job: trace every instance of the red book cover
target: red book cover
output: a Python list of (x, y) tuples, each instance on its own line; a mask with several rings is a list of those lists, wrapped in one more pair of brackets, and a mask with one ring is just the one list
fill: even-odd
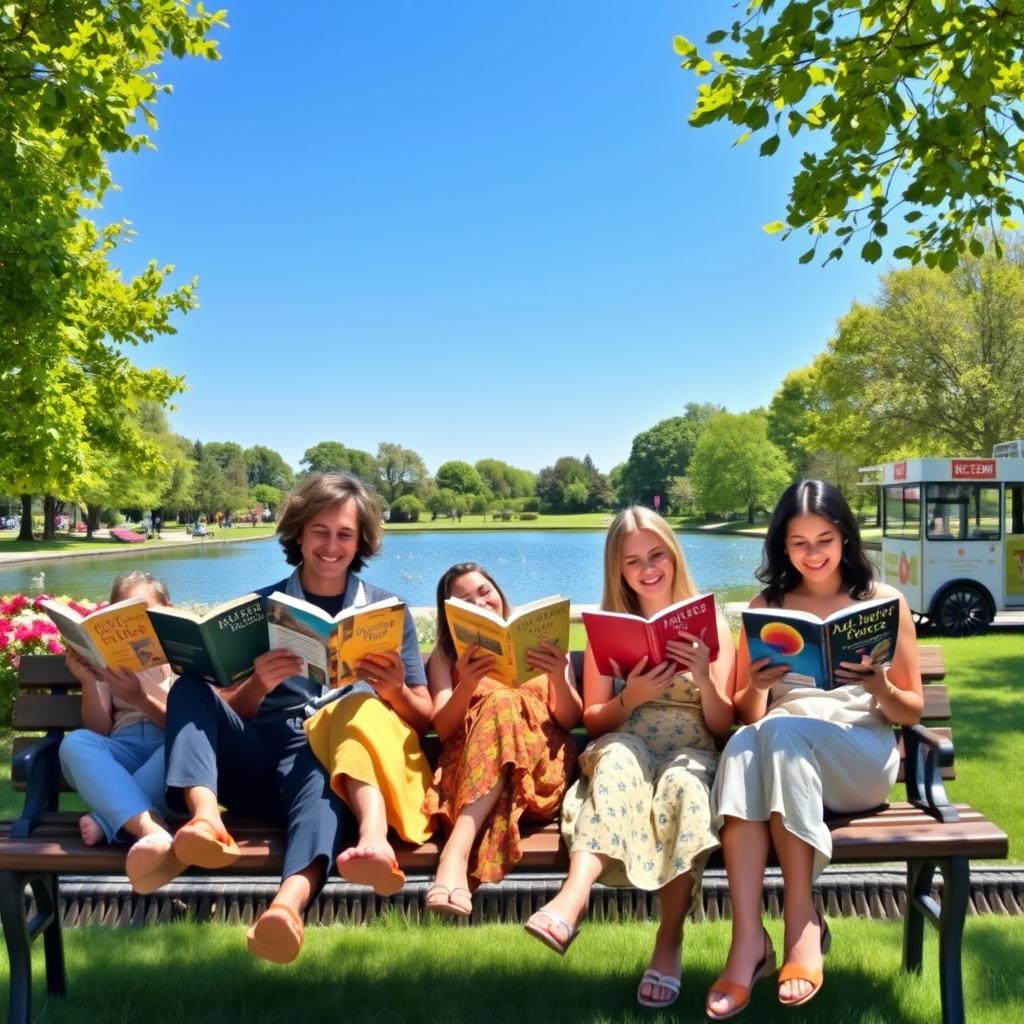
[(590, 646), (601, 675), (616, 675), (610, 661), (617, 662), (623, 673), (628, 674), (644, 655), (649, 658), (648, 667), (654, 667), (666, 660), (666, 644), (684, 631), (699, 637), (710, 649), (710, 660), (714, 661), (718, 654), (718, 634), (714, 595), (704, 594), (673, 604), (650, 619), (626, 613), (603, 611), (583, 611), (582, 616)]

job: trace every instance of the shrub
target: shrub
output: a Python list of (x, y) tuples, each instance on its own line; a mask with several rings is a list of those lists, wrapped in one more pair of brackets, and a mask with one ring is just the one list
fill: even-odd
[[(30, 598), (23, 594), (0, 597), (0, 725), (9, 728), (12, 724), (12, 714), (18, 669), (23, 655), (33, 654), (62, 653), (64, 649), (55, 626), (46, 614), (37, 609), (46, 595)], [(62, 601), (81, 614), (85, 614), (94, 608), (62, 597)]]
[(418, 522), (421, 515), (427, 512), (426, 506), (415, 495), (406, 495), (397, 499), (391, 506), (391, 522), (407, 522), (411, 523)]
[(524, 511), (520, 512), (518, 518), (521, 520), (534, 520), (538, 519), (538, 513), (534, 511)]

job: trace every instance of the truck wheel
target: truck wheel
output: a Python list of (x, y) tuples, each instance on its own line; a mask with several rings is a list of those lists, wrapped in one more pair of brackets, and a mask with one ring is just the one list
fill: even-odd
[(934, 620), (944, 634), (955, 637), (971, 636), (986, 631), (992, 618), (988, 601), (983, 591), (979, 588), (967, 583), (955, 584), (943, 593), (936, 607)]

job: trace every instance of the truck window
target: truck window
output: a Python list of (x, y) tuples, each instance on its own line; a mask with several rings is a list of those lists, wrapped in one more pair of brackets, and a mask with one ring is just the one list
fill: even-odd
[(936, 541), (995, 540), (1001, 537), (999, 486), (995, 484), (945, 483), (941, 484), (927, 484), (925, 488), (925, 518), (927, 539)]
[(883, 536), (887, 537), (907, 539), (918, 539), (920, 535), (921, 506), (920, 501), (920, 489), (917, 485), (911, 486), (896, 485), (884, 487), (884, 509)]
[(1005, 491), (1005, 531), (1006, 535), (1024, 534), (1024, 484), (1018, 483), (1007, 483)]

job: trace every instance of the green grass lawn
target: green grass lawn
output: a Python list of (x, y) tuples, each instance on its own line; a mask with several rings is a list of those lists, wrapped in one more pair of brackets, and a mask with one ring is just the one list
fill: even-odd
[[(365, 927), (310, 928), (300, 959), (288, 968), (257, 962), (245, 950), (243, 926), (174, 924), (137, 930), (83, 928), (66, 931), (69, 989), (67, 998), (47, 998), (39, 969), (34, 996), (34, 1018), (56, 1024), (144, 1021), (238, 1022), (257, 1024), (296, 1019), (312, 1020), (438, 1022), (487, 1020), (489, 1024), (536, 1022), (641, 1022), (656, 1019), (703, 1021), (703, 1000), (724, 961), (730, 930), (725, 922), (688, 925), (683, 992), (670, 1012), (656, 1016), (636, 1005), (634, 993), (653, 941), (653, 924), (632, 922), (588, 923), (563, 961), (510, 923), (459, 928), (441, 923), (411, 924), (392, 916)], [(777, 1005), (773, 980), (760, 982), (744, 1020), (761, 1024), (791, 1024), (818, 1021), (839, 1024), (934, 1024), (940, 1013), (934, 936), (926, 939), (924, 972), (918, 977), (900, 973), (901, 929), (899, 923), (841, 919), (832, 921), (834, 938), (822, 991), (812, 1004), (795, 1012)], [(997, 1024), (1024, 1019), (1024, 976), (1015, 966), (1024, 961), (1024, 930), (1017, 919), (969, 918), (966, 929), (964, 967), (967, 1016), (971, 1024)], [(776, 944), (781, 946), (781, 923), (767, 925)]]

